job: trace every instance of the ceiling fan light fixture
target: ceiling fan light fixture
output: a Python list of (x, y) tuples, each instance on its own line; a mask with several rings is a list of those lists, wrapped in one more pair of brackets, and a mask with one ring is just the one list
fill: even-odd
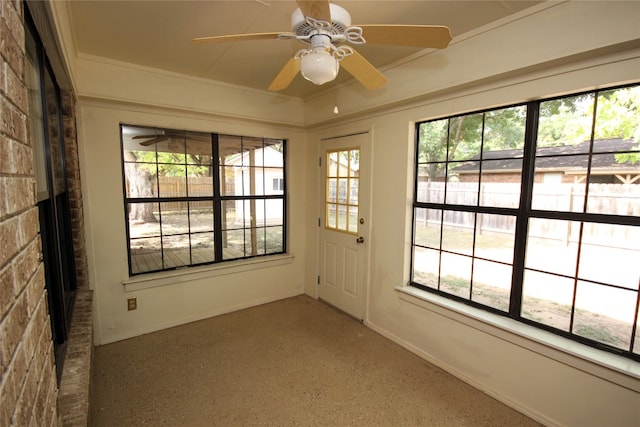
[(337, 76), (341, 62), (345, 70), (368, 89), (378, 89), (386, 84), (387, 80), (381, 72), (356, 51), (344, 43), (360, 45), (364, 43), (424, 48), (443, 49), (447, 47), (452, 38), (448, 26), (420, 25), (386, 24), (351, 26), (351, 15), (343, 8), (327, 0), (296, 0), (298, 7), (291, 15), (291, 32), (276, 32), (226, 35), (195, 38), (191, 41), (196, 44), (211, 43), (226, 43), (238, 41), (263, 40), (296, 40), (307, 45), (288, 60), (267, 88), (272, 91), (285, 90), (299, 73), (307, 80), (319, 86), (334, 80)]
[(323, 47), (312, 48), (312, 51), (302, 56), (300, 60), (300, 72), (305, 79), (317, 85), (321, 85), (334, 80), (337, 76), (339, 69), (339, 62), (332, 54)]

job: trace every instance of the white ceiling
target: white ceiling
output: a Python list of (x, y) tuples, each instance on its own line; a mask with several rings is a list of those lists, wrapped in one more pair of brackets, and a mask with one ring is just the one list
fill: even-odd
[[(297, 7), (296, 2), (287, 0), (179, 1), (158, 1), (130, 0), (124, 1), (74, 0), (69, 3), (76, 49), (80, 54), (88, 54), (257, 89), (265, 90), (289, 57), (304, 45), (296, 41), (286, 40), (247, 41), (220, 45), (192, 45), (190, 40), (197, 37), (243, 33), (290, 31), (290, 15)], [(341, 0), (333, 2), (349, 10), (353, 24), (428, 24), (448, 26), (454, 37), (534, 5), (541, 1), (389, 1)], [(416, 48), (364, 45), (355, 48), (376, 67), (381, 67), (421, 50)], [(305, 98), (325, 88), (316, 86), (297, 76), (289, 88), (280, 93)], [(346, 81), (350, 76), (342, 69), (337, 80), (329, 85)]]

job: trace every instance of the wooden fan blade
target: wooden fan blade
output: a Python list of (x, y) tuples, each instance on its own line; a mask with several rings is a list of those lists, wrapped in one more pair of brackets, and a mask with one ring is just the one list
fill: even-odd
[(353, 54), (346, 56), (340, 61), (340, 65), (368, 89), (376, 89), (385, 85), (388, 81), (384, 75), (379, 71), (361, 55), (353, 49)]
[(259, 40), (276, 39), (281, 38), (278, 36), (293, 37), (296, 35), (292, 33), (274, 32), (269, 33), (259, 33), (241, 34), (217, 36), (204, 37), (191, 39), (193, 44), (223, 43), (241, 41)]
[(328, 0), (312, 0), (308, 1), (304, 0), (297, 0), (298, 6), (305, 17), (311, 17), (318, 20), (323, 20), (331, 23), (331, 18), (329, 2)]
[(363, 31), (362, 35), (368, 44), (378, 44), (441, 49), (447, 47), (452, 38), (449, 28), (445, 26), (419, 25), (358, 25)]
[(300, 71), (300, 59), (294, 57), (289, 60), (274, 79), (268, 88), (271, 91), (278, 91), (287, 88), (292, 81)]
[[(160, 136), (158, 137), (152, 137), (151, 139), (144, 141), (140, 142), (140, 145), (145, 146), (149, 146), (155, 144), (157, 144), (170, 138), (167, 136)], [(136, 137), (132, 138), (136, 140)]]

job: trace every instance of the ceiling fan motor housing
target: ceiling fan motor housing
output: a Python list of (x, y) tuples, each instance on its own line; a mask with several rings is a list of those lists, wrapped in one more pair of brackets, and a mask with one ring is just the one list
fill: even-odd
[[(349, 13), (343, 8), (335, 4), (329, 3), (331, 19), (329, 32), (333, 34), (343, 34), (347, 28), (351, 26), (351, 18)], [(319, 30), (314, 26), (309, 24), (305, 17), (299, 8), (292, 13), (291, 22), (292, 32), (296, 33), (297, 36), (308, 36), (317, 32)]]

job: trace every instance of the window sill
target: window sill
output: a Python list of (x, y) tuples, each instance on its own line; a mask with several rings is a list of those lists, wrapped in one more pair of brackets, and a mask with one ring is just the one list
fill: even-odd
[(521, 323), (509, 318), (486, 312), (410, 286), (396, 286), (402, 300), (464, 324), (468, 326), (555, 360), (574, 368), (640, 393), (640, 364), (630, 359), (593, 348), (540, 329)]
[(236, 273), (263, 268), (273, 267), (292, 263), (295, 257), (289, 254), (284, 254), (246, 259), (215, 264), (199, 267), (192, 267), (164, 272), (152, 273), (133, 277), (122, 282), (125, 292), (132, 292), (157, 287), (176, 284), (201, 279)]

